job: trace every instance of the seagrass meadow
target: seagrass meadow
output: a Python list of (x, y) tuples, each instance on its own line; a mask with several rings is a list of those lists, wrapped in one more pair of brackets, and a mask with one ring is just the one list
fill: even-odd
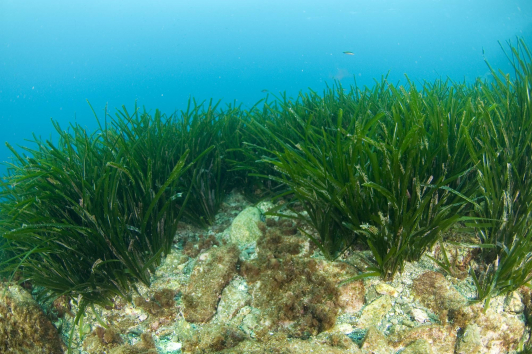
[[(465, 275), (471, 277), (477, 294), (468, 303), (483, 303), (486, 311), (492, 299), (531, 285), (532, 273), (532, 54), (523, 40), (501, 46), (515, 70), (507, 74), (489, 66), (492, 78), (467, 84), (445, 80), (417, 83), (406, 78), (403, 84), (393, 84), (384, 76), (371, 87), (343, 87), (337, 82), (320, 93), (310, 90), (294, 98), (275, 94), (247, 110), (235, 104), (223, 106), (214, 101), (198, 102), (191, 100), (185, 110), (168, 115), (136, 107), (131, 113), (124, 108), (97, 118), (100, 129), (90, 132), (75, 123), (66, 128), (54, 122), (58, 138), (54, 141), (35, 137), (30, 147), (16, 148), (9, 146), (14, 157), (0, 183), (0, 273), (6, 282), (22, 283), (44, 307), (61, 298), (76, 305), (74, 324), (81, 327), (86, 310), (113, 305), (115, 297), (130, 303), (139, 283), (149, 287), (154, 272), (174, 246), (179, 223), (205, 229), (213, 225), (225, 198), (237, 189), (252, 203), (270, 199), (275, 205), (264, 215), (294, 220), (299, 232), (310, 240), (317, 258), (347, 263), (357, 274), (343, 279), (343, 284), (374, 277), (388, 282), (404, 271), (406, 263), (420, 260), (429, 250), (439, 246), (443, 257), (434, 259), (443, 275), (460, 273), (445, 249), (446, 244), (474, 251)], [(74, 326), (63, 337), (72, 340)], [(346, 260), (357, 257), (357, 266)], [(523, 353), (529, 350), (526, 343), (521, 346)]]

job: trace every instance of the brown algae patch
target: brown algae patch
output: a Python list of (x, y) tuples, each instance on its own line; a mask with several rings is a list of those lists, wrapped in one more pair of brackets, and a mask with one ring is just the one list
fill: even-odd
[(62, 353), (65, 348), (58, 334), (57, 330), (43, 312), (37, 303), (28, 292), (18, 285), (8, 283), (0, 284), (0, 352), (5, 353), (49, 353), (51, 354)]
[(241, 267), (240, 272), (250, 285), (252, 296), (251, 305), (261, 311), (263, 327), (265, 331), (277, 330), (289, 333), (293, 337), (305, 338), (334, 327), (339, 306), (339, 291), (335, 283), (330, 280), (325, 273), (321, 272), (318, 260), (301, 258), (299, 255), (306, 240), (295, 236), (285, 236), (281, 234), (282, 230), (275, 228), (267, 228), (263, 226), (265, 235), (257, 241), (257, 258), (244, 262)]

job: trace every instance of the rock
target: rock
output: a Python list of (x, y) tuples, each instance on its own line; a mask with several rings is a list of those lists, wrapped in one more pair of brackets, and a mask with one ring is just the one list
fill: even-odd
[(375, 286), (376, 293), (383, 295), (388, 295), (393, 297), (397, 297), (399, 293), (394, 287), (385, 283), (380, 283)]
[(383, 319), (387, 312), (389, 312), (392, 307), (391, 298), (387, 295), (383, 295), (375, 300), (369, 304), (362, 310), (362, 314), (357, 324), (359, 328), (368, 328), (376, 325)]
[(517, 291), (515, 291), (509, 294), (508, 294), (505, 300), (505, 305), (504, 310), (507, 312), (514, 314), (519, 314), (524, 312), (525, 306), (521, 298), (521, 297)]
[(454, 350), (456, 342), (456, 331), (450, 325), (444, 326), (432, 324), (420, 326), (393, 334), (390, 339), (393, 341), (393, 345), (396, 350), (406, 347), (419, 340), (422, 339), (429, 343), (434, 353), (443, 354), (454, 354)]
[(395, 351), (388, 345), (388, 341), (386, 337), (382, 333), (372, 326), (368, 330), (364, 338), (361, 348), (363, 353), (372, 354), (391, 354)]
[[(267, 212), (271, 209), (275, 207), (275, 205), (269, 200), (262, 200), (264, 201), (260, 201), (256, 206), (256, 208), (262, 213), (260, 214), (264, 214)], [(273, 218), (278, 219), (279, 217), (266, 216), (268, 217), (266, 218)]]
[(352, 341), (350, 337), (349, 337), (343, 333), (331, 331), (326, 331), (328, 332), (323, 332), (318, 335), (311, 340), (324, 345), (329, 345), (330, 347), (339, 349), (343, 349), (349, 352), (353, 352), (349, 349), (355, 349), (355, 352), (359, 352), (358, 345)]
[(217, 313), (215, 319), (218, 322), (227, 322), (233, 318), (238, 312), (242, 308), (250, 303), (251, 297), (248, 292), (248, 288), (247, 284), (243, 278), (237, 277), (230, 282), (223, 290), (220, 301), (217, 308)]
[(521, 298), (524, 305), (524, 315), (528, 323), (532, 322), (532, 289), (531, 289), (526, 286), (521, 286), (517, 291), (519, 294)]
[(261, 214), (259, 209), (255, 207), (247, 207), (241, 212), (236, 216), (232, 223), (230, 233), (230, 241), (240, 246), (242, 246), (255, 241), (262, 235), (262, 231), (258, 227), (257, 223), (261, 221)]
[(293, 337), (307, 337), (330, 329), (335, 325), (340, 306), (338, 302), (339, 294), (337, 279), (331, 278), (330, 274), (324, 271), (321, 265), (322, 261), (299, 256), (300, 246), (299, 237), (282, 235), (274, 228), (268, 228), (263, 237), (257, 241), (257, 258), (249, 261), (241, 262), (240, 273), (246, 280), (250, 287), (250, 292), (252, 297), (251, 306), (260, 309), (264, 320), (270, 324), (269, 330), (274, 332), (279, 329)]
[(331, 329), (327, 332), (339, 332), (344, 334), (348, 334), (353, 332), (354, 331), (354, 327), (351, 325), (347, 323), (342, 323), (336, 325)]
[(87, 351), (90, 353), (104, 353), (108, 352), (110, 354), (157, 354), (158, 352), (154, 341), (151, 334), (143, 333), (141, 336), (141, 340), (133, 345), (127, 344), (116, 347), (109, 350)]
[(0, 353), (38, 353), (49, 354), (64, 353), (65, 347), (56, 329), (30, 294), (18, 285), (0, 284)]
[(189, 283), (182, 297), (183, 303), (185, 307), (184, 312), (185, 319), (190, 322), (207, 322), (214, 316), (222, 291), (233, 277), (236, 271), (236, 265), (238, 260), (239, 250), (234, 244), (221, 247), (214, 247), (200, 256), (191, 275)]
[[(478, 326), (480, 333), (480, 339), (481, 345), (480, 353), (505, 353), (516, 350), (525, 330), (525, 326), (518, 316), (503, 312), (499, 313), (490, 307), (485, 312), (482, 302), (459, 310), (449, 316), (456, 326), (467, 328), (473, 325)], [(475, 332), (471, 332), (470, 337), (472, 339)], [(469, 331), (476, 331), (473, 326)]]
[(262, 323), (262, 315), (260, 310), (249, 306), (247, 306), (241, 309), (240, 314), (243, 318), (240, 327), (244, 332), (247, 335), (252, 338), (256, 338), (256, 333), (263, 329), (264, 327), (268, 327), (272, 324), (268, 323)]
[(426, 312), (420, 309), (415, 308), (413, 309), (412, 309), (411, 313), (415, 320), (420, 323), (430, 322), (430, 318), (428, 316)]
[(414, 280), (413, 283), (412, 289), (416, 296), (423, 305), (431, 309), (434, 313), (439, 314), (449, 310), (456, 310), (466, 305), (467, 299), (458, 292), (445, 278), (442, 274), (432, 271), (424, 273)]
[(182, 353), (189, 353), (198, 354), (203, 353), (219, 353), (223, 350), (233, 348), (245, 339), (245, 335), (240, 329), (226, 324), (216, 323), (211, 323), (196, 327), (194, 336), (184, 339), (182, 345)]
[(360, 311), (364, 304), (364, 300), (365, 290), (363, 281), (362, 280), (351, 282), (339, 287), (339, 304), (345, 313), (350, 314), (354, 314)]
[(480, 329), (475, 323), (467, 325), (463, 335), (460, 339), (457, 344), (456, 354), (476, 354), (480, 352), (482, 345), (480, 335)]
[[(321, 340), (312, 339), (310, 340), (303, 340), (296, 338), (288, 338), (281, 334), (274, 334), (269, 336), (265, 336), (260, 342), (251, 340), (245, 340), (233, 348), (218, 351), (215, 353), (226, 354), (260, 354), (271, 353), (294, 354), (361, 354), (361, 351), (356, 344), (350, 343), (350, 340), (344, 341), (334, 336), (328, 339), (325, 343)], [(349, 347), (345, 347), (346, 343)]]
[(433, 354), (433, 352), (429, 343), (424, 339), (418, 339), (407, 346), (401, 353), (402, 354)]

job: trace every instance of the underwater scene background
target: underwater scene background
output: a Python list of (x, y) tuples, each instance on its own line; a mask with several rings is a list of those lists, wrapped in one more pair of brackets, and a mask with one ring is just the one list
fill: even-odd
[[(168, 114), (185, 108), (190, 96), (200, 101), (211, 98), (250, 107), (269, 94), (285, 92), (291, 97), (310, 88), (318, 92), (337, 79), (346, 87), (356, 82), (360, 87), (373, 85), (374, 81), (389, 72), (389, 82), (404, 81), (404, 73), (415, 82), (440, 78), (471, 82), (478, 77), (489, 79), (490, 75), (484, 57), (495, 67), (510, 73), (510, 66), (497, 43), (520, 36), (530, 43), (532, 35), (532, 2), (521, 0), (424, 1), (420, 0), (332, 1), (205, 1), (93, 1), (89, 2), (20, 0), (0, 0), (0, 161), (7, 161), (12, 154), (3, 144), (7, 140), (12, 146), (29, 145), (23, 140), (32, 138), (31, 132), (46, 139), (55, 131), (49, 118), (57, 120), (64, 129), (72, 121), (92, 129), (98, 128), (86, 99), (100, 115), (107, 104), (111, 113), (123, 105), (131, 109), (135, 103), (153, 113), (156, 108)], [(5, 173), (5, 166), (0, 166), (0, 175)]]
[(126, 2), (0, 1), (0, 140), (5, 141), (0, 155), (0, 247), (0, 352), (180, 354), (236, 353), (414, 353), (436, 354), (532, 353), (532, 50), (532, 4), (528, 1), (327, 1)]

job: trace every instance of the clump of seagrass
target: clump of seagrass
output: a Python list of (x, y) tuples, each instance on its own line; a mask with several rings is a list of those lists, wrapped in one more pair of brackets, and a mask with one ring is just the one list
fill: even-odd
[[(179, 187), (178, 180), (203, 154), (187, 164), (188, 151), (178, 152), (170, 138), (173, 132), (172, 124), (157, 111), (154, 117), (136, 112), (130, 116), (124, 107), (120, 115), (96, 132), (89, 134), (79, 125), (72, 125), (67, 132), (54, 122), (59, 138), (57, 144), (34, 138), (35, 149), (24, 148), (28, 156), (21, 155), (9, 146), (15, 157), (1, 186), (3, 243), (2, 249), (12, 257), (4, 263), (5, 270), (20, 273), (20, 278), (29, 281), (41, 290), (39, 296), (44, 300), (66, 296), (76, 302), (79, 308), (75, 323), (79, 321), (87, 306), (111, 304), (114, 295), (129, 299), (136, 282), (150, 284), (150, 274), (160, 262), (162, 256), (170, 251), (177, 226), (187, 199), (187, 191)], [(207, 148), (204, 153), (208, 153), (212, 148)]]

